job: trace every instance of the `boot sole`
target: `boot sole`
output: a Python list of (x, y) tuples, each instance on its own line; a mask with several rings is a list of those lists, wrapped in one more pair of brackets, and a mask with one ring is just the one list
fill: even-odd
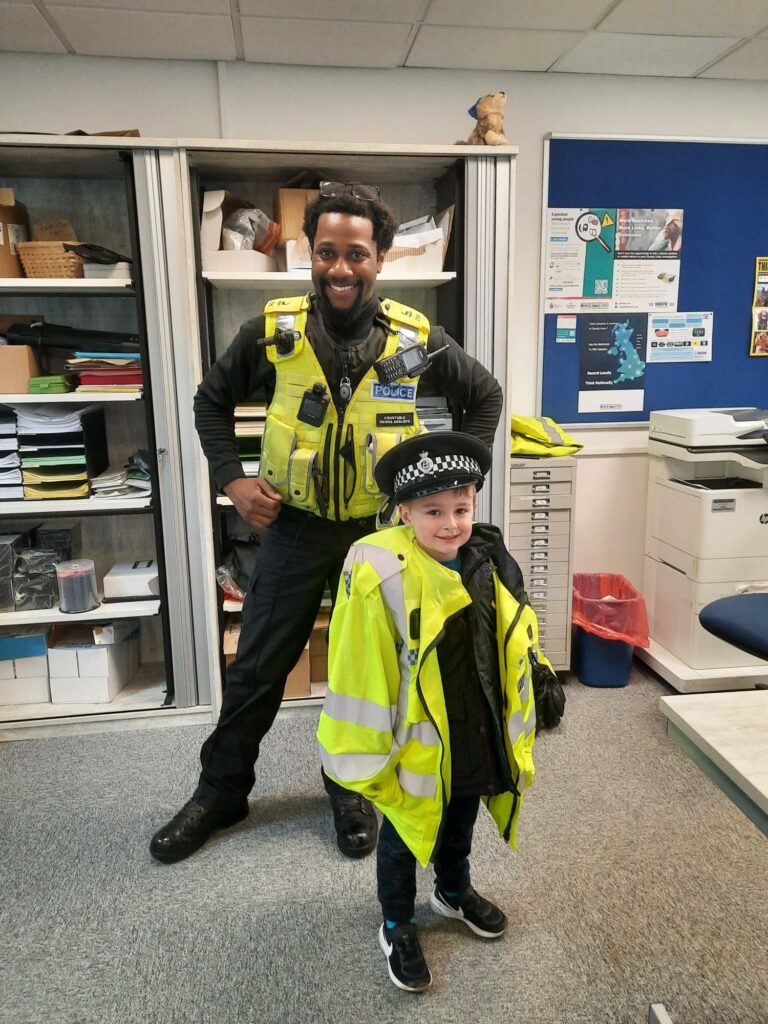
[(497, 939), (502, 937), (506, 929), (506, 924), (500, 932), (489, 932), (482, 929), (467, 919), (460, 910), (456, 910), (447, 906), (440, 901), (433, 892), (430, 897), (430, 907), (438, 915), (448, 919), (457, 920), (464, 924), (475, 934), (485, 939)]
[(207, 834), (199, 844), (188, 850), (177, 854), (170, 854), (162, 851), (155, 852), (150, 843), (150, 852), (153, 858), (161, 863), (168, 864), (176, 863), (187, 858), (201, 848), (214, 832), (232, 827), (247, 817), (250, 809), (247, 805), (231, 817), (225, 819)]

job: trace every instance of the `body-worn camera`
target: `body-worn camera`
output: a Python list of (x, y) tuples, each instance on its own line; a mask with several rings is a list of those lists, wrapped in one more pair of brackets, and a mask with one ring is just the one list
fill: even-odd
[(330, 399), (325, 385), (317, 381), (311, 389), (307, 389), (304, 393), (297, 415), (298, 420), (317, 427), (322, 425)]
[(448, 346), (443, 346), (430, 354), (424, 345), (415, 344), (400, 350), (394, 354), (375, 363), (374, 368), (381, 383), (390, 384), (404, 377), (416, 378), (425, 371), (433, 358), (445, 350)]
[(301, 333), (288, 329), (284, 329), (276, 328), (274, 336), (262, 338), (257, 340), (256, 344), (263, 347), (275, 345), (280, 355), (288, 355), (292, 353), (295, 346), (295, 342), (301, 338)]

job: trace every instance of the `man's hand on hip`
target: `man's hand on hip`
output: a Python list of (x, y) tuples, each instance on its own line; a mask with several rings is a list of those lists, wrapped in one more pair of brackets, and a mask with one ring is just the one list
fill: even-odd
[(272, 523), (278, 516), (282, 503), (281, 495), (267, 481), (257, 478), (235, 478), (223, 487), (224, 493), (232, 500), (233, 504), (240, 515), (253, 526), (261, 528), (265, 527)]

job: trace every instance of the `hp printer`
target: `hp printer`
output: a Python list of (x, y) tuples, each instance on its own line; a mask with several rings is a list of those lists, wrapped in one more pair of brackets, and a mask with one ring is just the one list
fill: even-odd
[(707, 604), (721, 597), (768, 589), (768, 410), (751, 408), (670, 410), (651, 413), (649, 436), (649, 480), (643, 588), (649, 616), (651, 647), (642, 657), (674, 687), (683, 692), (750, 688), (768, 678), (768, 665), (715, 638), (700, 626), (697, 613)]

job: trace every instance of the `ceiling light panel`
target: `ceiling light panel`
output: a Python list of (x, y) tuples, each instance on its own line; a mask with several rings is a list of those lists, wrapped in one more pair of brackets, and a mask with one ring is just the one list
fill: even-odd
[(230, 16), (111, 10), (50, 5), (49, 10), (78, 54), (135, 58), (231, 60), (236, 56), (231, 20)]
[(581, 31), (591, 29), (606, 9), (608, 0), (580, 0), (579, 4), (570, 0), (518, 0), (514, 3), (504, 0), (479, 0), (472, 5), (463, 0), (431, 0), (424, 20), (424, 24), (432, 24), (477, 27), (497, 27), (504, 28), (566, 30)]
[(617, 7), (609, 13), (599, 26), (600, 32), (631, 33), (677, 36), (732, 37), (751, 36), (768, 25), (768, 0), (685, 0), (621, 0)]
[(411, 28), (410, 24), (348, 22), (335, 24), (325, 21), (241, 17), (245, 59), (252, 62), (334, 67), (390, 68), (399, 66), (406, 50)]
[(545, 71), (580, 38), (577, 33), (523, 31), (504, 29), (461, 28), (423, 25), (419, 31), (406, 63), (410, 67), (493, 70)]
[[(76, 7), (81, 8), (98, 8), (116, 10), (121, 10), (125, 12), (142, 11), (153, 11), (180, 14), (186, 13), (231, 15), (231, 10), (229, 0), (77, 0)], [(54, 5), (48, 2), (49, 8)]]
[(698, 76), (702, 78), (751, 80), (764, 81), (768, 80), (768, 39), (759, 38), (749, 41)]
[(601, 33), (594, 32), (583, 38), (552, 70), (559, 72), (675, 77), (689, 77), (737, 43), (737, 39), (686, 38), (663, 36)]
[(0, 7), (0, 17), (3, 27), (0, 36), (0, 51), (57, 54), (66, 53), (66, 49), (36, 8), (30, 4), (2, 3)]
[(410, 23), (420, 18), (424, 5), (424, 0), (357, 0), (353, 3), (342, 5), (336, 0), (239, 0), (239, 8), (241, 16), (250, 16), (284, 18), (308, 18), (314, 20), (353, 21)]

